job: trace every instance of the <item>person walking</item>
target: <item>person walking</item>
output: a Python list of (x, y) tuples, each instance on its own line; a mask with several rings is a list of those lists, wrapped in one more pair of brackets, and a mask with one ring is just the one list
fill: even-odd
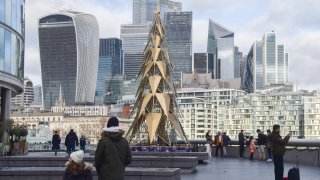
[(92, 180), (92, 174), (91, 172), (93, 168), (93, 166), (91, 163), (85, 162), (83, 160), (84, 155), (84, 151), (80, 150), (70, 154), (70, 156), (69, 161), (65, 164), (66, 168), (65, 172), (64, 173), (63, 180)]
[(220, 154), (222, 158), (223, 156), (223, 140), (221, 132), (218, 132), (216, 136), (215, 135), (215, 139), (214, 143), (216, 147), (216, 149), (215, 156), (218, 157), (218, 152), (220, 148)]
[(267, 139), (265, 133), (264, 135), (260, 129), (257, 129), (258, 137), (257, 143), (258, 145), (259, 159), (263, 161), (267, 160), (266, 159), (265, 152), (265, 146), (267, 142)]
[(285, 156), (286, 147), (285, 147), (289, 141), (290, 138), (292, 134), (291, 132), (288, 133), (286, 137), (282, 139), (282, 138), (280, 135), (280, 126), (276, 124), (276, 125), (273, 126), (273, 130), (269, 138), (270, 140), (273, 158), (274, 164), (274, 166), (275, 180), (283, 180), (284, 166), (283, 159), (284, 154)]
[(239, 149), (240, 160), (242, 158), (243, 158), (244, 149), (245, 145), (245, 137), (242, 129), (238, 135)]
[(206, 140), (206, 152), (207, 152), (209, 157), (212, 157), (212, 148), (213, 140), (211, 132), (211, 130), (208, 130), (205, 136)]
[(249, 142), (250, 146), (250, 158), (248, 159), (253, 160), (254, 152), (256, 147), (255, 144), (255, 140), (253, 136), (250, 136)]
[(223, 137), (223, 152), (224, 156), (227, 156), (227, 152), (229, 144), (230, 140), (231, 141), (230, 137), (225, 133), (227, 132), (223, 132), (222, 139)]
[(86, 140), (85, 136), (82, 135), (80, 139), (80, 149), (84, 151), (85, 153)]
[(128, 142), (123, 136), (124, 132), (119, 126), (119, 122), (116, 117), (112, 117), (108, 120), (107, 127), (103, 128), (102, 138), (99, 141), (95, 154), (95, 164), (98, 175), (100, 180), (124, 180), (125, 172), (125, 167), (131, 163), (132, 159), (131, 151)]
[(72, 128), (69, 133), (67, 135), (65, 141), (65, 145), (67, 148), (67, 152), (69, 155), (69, 157), (71, 153), (75, 151), (75, 146), (78, 146), (78, 138), (76, 134)]
[(267, 149), (268, 157), (267, 161), (270, 162), (272, 161), (272, 156), (271, 143), (269, 139), (271, 134), (271, 132), (269, 128), (267, 131)]
[(55, 131), (55, 133), (52, 137), (52, 151), (56, 152), (55, 153), (55, 156), (57, 156), (57, 151), (61, 149), (60, 148), (61, 139), (58, 133), (58, 131)]

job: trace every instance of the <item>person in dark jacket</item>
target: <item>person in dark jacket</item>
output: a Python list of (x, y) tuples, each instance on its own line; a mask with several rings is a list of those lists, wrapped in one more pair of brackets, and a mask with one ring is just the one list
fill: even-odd
[(284, 166), (283, 161), (283, 157), (285, 153), (286, 149), (286, 147), (285, 147), (289, 140), (292, 134), (290, 131), (284, 139), (280, 136), (280, 126), (278, 125), (274, 125), (273, 127), (273, 131), (269, 137), (270, 142), (273, 155), (274, 166), (275, 180), (283, 180)]
[(86, 140), (85, 136), (82, 135), (80, 139), (80, 149), (84, 151), (85, 153)]
[(91, 172), (93, 168), (93, 166), (91, 163), (83, 162), (84, 152), (81, 150), (71, 153), (69, 160), (66, 164), (65, 163), (66, 169), (63, 178), (63, 180), (92, 180), (92, 174)]
[(119, 120), (115, 117), (111, 117), (108, 122), (106, 128), (103, 128), (102, 138), (99, 141), (95, 154), (95, 166), (100, 180), (124, 180), (125, 172), (125, 167), (131, 163), (132, 159), (131, 151), (127, 140), (122, 137), (124, 133), (119, 126)]
[(244, 149), (245, 143), (245, 137), (243, 131), (242, 129), (238, 135), (238, 138), (239, 142), (238, 140), (239, 144), (239, 152), (240, 158), (243, 158)]
[(218, 152), (220, 148), (220, 156), (223, 157), (223, 145), (224, 147), (223, 141), (224, 143), (223, 138), (221, 132), (218, 132), (214, 139), (215, 139), (214, 142), (216, 149), (215, 156), (218, 157)]
[(231, 141), (230, 137), (225, 133), (227, 132), (223, 132), (222, 139), (223, 137), (223, 152), (224, 156), (227, 156), (227, 152), (229, 144), (230, 140)]
[(55, 153), (55, 156), (57, 156), (57, 151), (61, 149), (60, 148), (61, 139), (57, 131), (55, 131), (55, 133), (52, 138), (52, 151), (56, 152)]
[(75, 146), (78, 146), (78, 138), (76, 134), (72, 128), (69, 133), (67, 135), (65, 141), (65, 145), (67, 148), (67, 153), (70, 155), (74, 150), (75, 152)]
[(258, 137), (257, 143), (258, 145), (259, 159), (264, 161), (266, 160), (265, 151), (265, 146), (267, 142), (267, 139), (265, 134), (263, 134), (263, 132), (259, 129), (257, 129)]

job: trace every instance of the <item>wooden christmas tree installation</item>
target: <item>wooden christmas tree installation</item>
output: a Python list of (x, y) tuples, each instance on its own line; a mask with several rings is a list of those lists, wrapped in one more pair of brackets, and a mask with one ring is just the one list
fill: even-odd
[(172, 66), (168, 54), (167, 44), (164, 29), (161, 22), (160, 15), (160, 11), (156, 9), (154, 20), (148, 38), (148, 42), (145, 49), (143, 62), (139, 77), (141, 80), (139, 87), (136, 94), (136, 102), (131, 115), (133, 117), (134, 115), (134, 120), (126, 136), (129, 142), (141, 142), (142, 134), (147, 135), (147, 144), (157, 144), (160, 142), (169, 145), (179, 136), (183, 141), (187, 141), (184, 131), (179, 121), (180, 115), (176, 99), (176, 92), (172, 77), (173, 73)]

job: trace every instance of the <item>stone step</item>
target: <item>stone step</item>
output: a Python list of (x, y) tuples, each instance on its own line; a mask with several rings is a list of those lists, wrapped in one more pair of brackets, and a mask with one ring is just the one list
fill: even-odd
[[(132, 162), (128, 167), (140, 167), (163, 168), (180, 168), (182, 173), (192, 173), (195, 169), (198, 164), (198, 157), (192, 157), (174, 156), (170, 157), (160, 156), (133, 156)], [(68, 157), (59, 156), (55, 157), (56, 156), (50, 157), (41, 157), (19, 156), (9, 156), (5, 157), (0, 157), (0, 167), (64, 167)], [(94, 156), (84, 158), (85, 161), (90, 162), (94, 164)]]
[[(10, 167), (8, 168), (0, 168), (0, 179), (13, 180), (22, 180), (20, 179), (27, 180), (61, 180), (63, 176), (65, 169), (64, 167)], [(180, 169), (176, 168), (143, 168), (127, 167), (125, 174), (125, 180), (180, 180)], [(93, 176), (93, 180), (97, 180), (98, 178), (97, 174), (95, 170), (92, 171)]]
[(208, 153), (204, 152), (152, 152), (136, 151), (132, 151), (132, 155), (137, 156), (153, 156), (170, 157), (176, 156), (191, 157), (197, 157), (199, 162), (207, 161), (208, 159)]

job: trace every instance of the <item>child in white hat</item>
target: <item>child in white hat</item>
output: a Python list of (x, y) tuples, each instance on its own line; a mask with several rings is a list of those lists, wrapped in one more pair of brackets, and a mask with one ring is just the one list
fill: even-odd
[(85, 162), (83, 160), (84, 156), (84, 152), (81, 150), (71, 153), (69, 160), (66, 164), (65, 163), (66, 169), (64, 175), (63, 180), (92, 180), (92, 176), (91, 171), (93, 169), (93, 165), (91, 163)]

